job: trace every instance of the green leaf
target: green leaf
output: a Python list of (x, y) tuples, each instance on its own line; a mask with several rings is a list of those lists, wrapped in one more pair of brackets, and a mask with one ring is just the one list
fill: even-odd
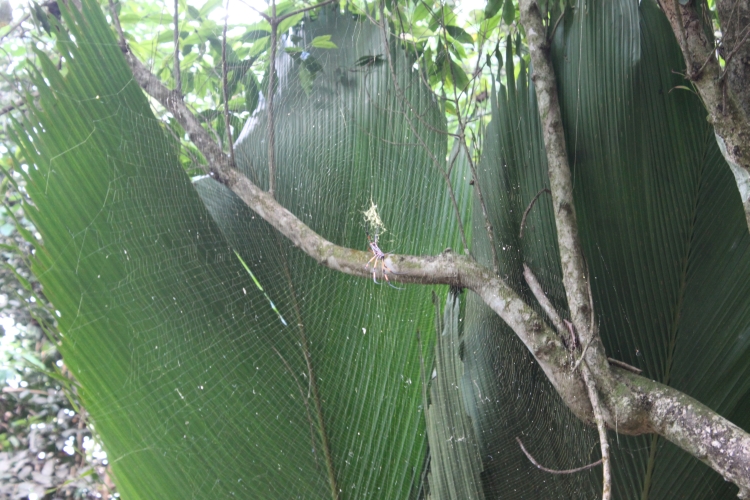
[(452, 58), (450, 64), (450, 68), (449, 73), (450, 79), (453, 83), (459, 90), (464, 91), (467, 87), (469, 83), (469, 79), (462, 67), (456, 63)]
[[(206, 176), (192, 184), (180, 164), (177, 148), (131, 75), (111, 30), (94, 0), (84, 0), (83, 13), (64, 11), (68, 33), (60, 33), (67, 69), (63, 76), (52, 61), (39, 54), (43, 74), (34, 74), (41, 102), (11, 131), (28, 165), (29, 216), (43, 237), (32, 264), (50, 300), (58, 310), (64, 360), (81, 385), (80, 393), (107, 450), (120, 495), (131, 499), (337, 497), (340, 489), (355, 495), (407, 498), (418, 491), (426, 454), (419, 359), (432, 363), (432, 354), (420, 348), (414, 333), (421, 330), (432, 344), (430, 289), (419, 286), (398, 290), (322, 268), (279, 235), (221, 184)], [(397, 47), (390, 47), (402, 87), (397, 95), (385, 64), (343, 74), (347, 85), (315, 85), (309, 99), (295, 77), (281, 80), (276, 102), (277, 199), (326, 237), (353, 248), (366, 248), (363, 212), (374, 199), (390, 232), (380, 234), (381, 249), (434, 254), (456, 244), (456, 215), (448, 198), (446, 183), (431, 155), (444, 159), (446, 124), (433, 98)], [(317, 78), (333, 78), (336, 69), (350, 66), (362, 53), (385, 54), (380, 28), (328, 10), (305, 32), (306, 44), (321, 33), (332, 33), (340, 50), (328, 52)], [(260, 113), (235, 149), (239, 168), (263, 187), (268, 175), (263, 170), (268, 138)], [(414, 125), (430, 151), (421, 148), (405, 120), (393, 121), (392, 110), (407, 98), (427, 122)], [(278, 64), (288, 74), (291, 58), (280, 52)], [(414, 204), (413, 193), (430, 192), (431, 196)], [(361, 98), (372, 85), (383, 92)], [(467, 197), (457, 192), (460, 207), (466, 210)], [(467, 173), (455, 167), (454, 182)]]
[(474, 43), (472, 36), (467, 33), (463, 28), (456, 26), (449, 25), (445, 27), (445, 28), (449, 35), (461, 43), (472, 44)]
[(246, 31), (240, 38), (241, 41), (247, 43), (254, 42), (259, 39), (268, 36), (270, 32), (270, 26), (266, 27), (268, 28), (260, 29), (258, 28)]
[(314, 38), (311, 43), (312, 48), (313, 47), (327, 49), (334, 49), (338, 48), (335, 43), (330, 41), (331, 35), (323, 35)]
[(453, 7), (445, 5), (433, 13), (429, 27), (432, 31), (437, 31), (439, 27), (444, 27), (452, 25), (457, 26), (459, 23), (458, 18)]
[(207, 0), (204, 4), (200, 9), (199, 13), (201, 18), (205, 18), (209, 16), (212, 11), (223, 4), (223, 0)]
[(260, 93), (260, 86), (253, 71), (248, 71), (245, 75), (244, 85), (245, 91), (245, 109), (252, 114), (258, 106)]
[(47, 14), (42, 6), (35, 2), (33, 2), (33, 9), (34, 17), (38, 23), (39, 22), (46, 33), (51, 36), (52, 32), (51, 26)]
[(412, 24), (416, 24), (417, 22), (427, 18), (427, 17), (431, 15), (430, 9), (428, 7), (426, 2), (421, 2), (416, 5), (413, 15), (412, 20)]
[(278, 33), (281, 34), (285, 33), (292, 27), (298, 24), (304, 17), (304, 13), (300, 13), (286, 19), (279, 24), (278, 29)]
[(188, 4), (187, 8), (188, 16), (192, 19), (196, 20), (201, 18), (201, 14), (200, 11), (193, 6)]
[(159, 33), (159, 34), (156, 38), (156, 43), (162, 44), (161, 43), (173, 42), (174, 38), (174, 31), (170, 30), (166, 30)]
[[(464, 369), (460, 354), (461, 337), (460, 324), (460, 300), (455, 290), (451, 290), (447, 298), (442, 325), (440, 319), (439, 299), (433, 295), (436, 312), (436, 337), (434, 374), (430, 384), (430, 404), (425, 393), (424, 400), (426, 426), (430, 447), (430, 470), (427, 480), (431, 499), (474, 499), (481, 500), (485, 498), (481, 479), (482, 465), (481, 453), (470, 417), (467, 413), (461, 393), (457, 388), (461, 387)], [(431, 369), (426, 373), (421, 373), (424, 386)]]
[(249, 53), (250, 56), (253, 57), (257, 56), (268, 49), (270, 44), (270, 36), (266, 36), (256, 40), (253, 44)]
[(485, 8), (485, 17), (488, 19), (493, 17), (499, 12), (500, 8), (503, 4), (503, 0), (488, 0), (487, 4)]
[(312, 88), (314, 77), (314, 75), (308, 70), (306, 66), (303, 65), (299, 67), (298, 73), (300, 84), (308, 96), (312, 92)]
[[(362, 214), (373, 197), (390, 230), (379, 241), (384, 250), (403, 244), (406, 252), (437, 244), (437, 234), (424, 233), (423, 217), (434, 210), (411, 203), (404, 195), (429, 186), (445, 193), (444, 183), (425, 151), (411, 143), (408, 123), (388, 119), (398, 97), (390, 91), (390, 72), (385, 64), (374, 65), (378, 57), (358, 54), (385, 54), (381, 34), (376, 27), (327, 11), (305, 35), (302, 46), (321, 33), (332, 34), (340, 50), (319, 60), (321, 85), (307, 86), (303, 79), (285, 78), (274, 102), (277, 163), (291, 167), (279, 171), (277, 195), (290, 210), (307, 213), (315, 230), (355, 248), (362, 248), (366, 241)], [(403, 474), (413, 477), (402, 465), (424, 455), (422, 436), (406, 438), (408, 450), (400, 445), (385, 445), (404, 433), (424, 432), (420, 418), (410, 413), (423, 401), (416, 385), (419, 375), (419, 350), (412, 334), (394, 339), (387, 329), (413, 331), (414, 325), (430, 325), (429, 290), (409, 289), (398, 291), (366, 280), (366, 288), (344, 276), (317, 266), (288, 242), (274, 238), (274, 230), (260, 221), (232, 194), (216, 183), (202, 180), (196, 184), (211, 213), (285, 318), (291, 317), (284, 311), (298, 311), (292, 324), (305, 325), (305, 334), (313, 338), (315, 371), (327, 390), (337, 390), (346, 400), (327, 399), (326, 410), (348, 422), (365, 422), (363, 436), (373, 427), (383, 430), (377, 437), (385, 454), (401, 456), (382, 460), (377, 470), (356, 471), (346, 449), (340, 455), (336, 443), (346, 442), (353, 432), (342, 426), (332, 426), (330, 436), (339, 484), (353, 484), (363, 474), (385, 498), (403, 498), (410, 491)], [(420, 86), (418, 74), (409, 71), (399, 49), (391, 48), (401, 78), (406, 78), (405, 97), (425, 111), (437, 130), (418, 125), (421, 136), (435, 146), (438, 155), (445, 156), (444, 142), (440, 137), (445, 125), (428, 90)], [(263, 113), (236, 147), (236, 158), (253, 158), (239, 166), (245, 172), (264, 180), (268, 137)], [(364, 343), (374, 356), (386, 340), (390, 344), (383, 360), (372, 360), (379, 368), (367, 373), (348, 368), (345, 382), (325, 359), (351, 359)], [(385, 416), (372, 416), (360, 396), (365, 378), (370, 389), (397, 405), (397, 412), (408, 419), (403, 425), (383, 427)], [(358, 56), (368, 71), (336, 73)], [(448, 224), (456, 224), (445, 198), (428, 201), (442, 209)], [(282, 74), (292, 62), (286, 54), (280, 54), (276, 65)], [(384, 91), (367, 99), (358, 98), (372, 84)], [(320, 342), (315, 339), (345, 339), (350, 325), (359, 325), (346, 342)], [(396, 183), (368, 182), (372, 177), (397, 179)], [(369, 40), (366, 46), (338, 42), (342, 40)], [(440, 223), (428, 233), (450, 231)], [(320, 310), (332, 315), (321, 323)], [(389, 235), (398, 231), (398, 240), (389, 242)], [(331, 184), (327, 176), (334, 176), (338, 182)], [(398, 229), (389, 220), (400, 220)], [(352, 309), (340, 304), (358, 304)], [(338, 92), (328, 90), (338, 84)], [(379, 317), (377, 311), (390, 311)], [(364, 319), (359, 308), (366, 308)], [(323, 285), (327, 293), (318, 293)]]
[(503, 12), (502, 16), (504, 21), (506, 25), (511, 25), (515, 19), (516, 10), (512, 0), (505, 0), (503, 7)]

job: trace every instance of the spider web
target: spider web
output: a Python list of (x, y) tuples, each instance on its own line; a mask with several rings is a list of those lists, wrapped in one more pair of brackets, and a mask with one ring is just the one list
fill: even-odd
[[(64, 359), (81, 384), (84, 400), (103, 439), (123, 496), (135, 498), (402, 498), (440, 496), (427, 479), (441, 463), (450, 474), (450, 450), (473, 456), (474, 498), (594, 498), (601, 487), (599, 470), (555, 477), (537, 470), (519, 450), (516, 437), (547, 467), (569, 469), (598, 459), (597, 434), (572, 416), (518, 338), (470, 292), (448, 300), (445, 330), (436, 324), (447, 288), (409, 285), (400, 291), (362, 279), (336, 273), (316, 264), (243, 204), (229, 189), (206, 176), (190, 180), (177, 162), (178, 145), (167, 135), (120, 58), (119, 50), (95, 7), (85, 2), (90, 33), (74, 29), (75, 42), (60, 43), (71, 72), (65, 81), (49, 61), (43, 69), (51, 89), (43, 89), (39, 123), (25, 147), (29, 161), (29, 193), (38, 211), (34, 219), (45, 241), (35, 269), (59, 312)], [(493, 89), (492, 123), (485, 132), (477, 179), (473, 179), (465, 155), (452, 164), (442, 100), (425, 87), (424, 77), (394, 38), (369, 18), (323, 8), (284, 38), (283, 47), (304, 47), (305, 60), (280, 51), (274, 104), (277, 200), (317, 233), (341, 246), (364, 249), (373, 223), (364, 213), (375, 204), (382, 229), (378, 244), (386, 252), (434, 256), (449, 247), (462, 253), (461, 226), (477, 260), (491, 267), (493, 259), (474, 185), (484, 189), (499, 256), (499, 273), (521, 295), (530, 298), (519, 271), (521, 262), (529, 263), (560, 310), (564, 308), (551, 202), (543, 197), (529, 217), (525, 239), (517, 237), (521, 212), (547, 180), (538, 117), (521, 112), (536, 105), (522, 64), (517, 82), (500, 74)], [(595, 279), (616, 281), (594, 289), (607, 305), (601, 322), (608, 347), (631, 364), (639, 364), (633, 344), (641, 341), (628, 321), (650, 316), (625, 299), (612, 306), (628, 280), (607, 270), (609, 260), (624, 260), (610, 237), (603, 251), (591, 235), (584, 241)], [(264, 101), (240, 133), (234, 148), (239, 169), (261, 188), (268, 188), (268, 129)], [(616, 484), (626, 498), (641, 492), (652, 449), (671, 455), (674, 451), (643, 438), (624, 439), (614, 458), (622, 466)], [(436, 358), (454, 361), (460, 374), (451, 390), (430, 391), (445, 374), (432, 367)], [(598, 227), (596, 200), (583, 197), (582, 213)], [(646, 367), (657, 375), (666, 356), (655, 346)], [(309, 49), (312, 39), (327, 34), (338, 49)], [(713, 186), (695, 174), (691, 202)], [(507, 46), (504, 73), (515, 75), (513, 51)], [(574, 134), (578, 169), (590, 165)], [(690, 458), (681, 477), (706, 468)], [(669, 466), (652, 480), (668, 490)], [(629, 4), (622, 15), (638, 25), (637, 7)], [(712, 480), (702, 490), (718, 494), (729, 490)], [(568, 109), (586, 108), (573, 94), (566, 94)], [(437, 418), (434, 428), (425, 426), (425, 407)], [(570, 36), (572, 19), (565, 19), (558, 36)], [(695, 156), (713, 158), (705, 140)], [(447, 436), (451, 447), (439, 446), (437, 436)], [(671, 310), (676, 300), (666, 299), (660, 310)], [(317, 68), (310, 83), (302, 68)], [(661, 254), (655, 242), (646, 258)], [(741, 393), (726, 408), (739, 406)], [(741, 325), (742, 310), (731, 321)]]

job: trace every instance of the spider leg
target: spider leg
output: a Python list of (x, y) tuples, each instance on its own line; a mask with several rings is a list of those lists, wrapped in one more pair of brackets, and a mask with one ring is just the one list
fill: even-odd
[(394, 274), (399, 274), (394, 272), (385, 264), (385, 259), (384, 259), (380, 262), (382, 262), (382, 273), (389, 286), (398, 290), (403, 290), (404, 288), (394, 286), (390, 281), (386, 273), (386, 270), (391, 273)]
[(385, 273), (386, 269), (389, 273), (398, 275), (399, 273), (394, 272), (390, 267), (385, 264), (385, 259), (383, 259), (382, 262), (383, 265), (382, 266), (384, 270)]
[(367, 268), (374, 260), (375, 262), (373, 265), (373, 281), (377, 284), (376, 278), (375, 276), (376, 272), (377, 260), (377, 254), (375, 254), (365, 265), (364, 267)]

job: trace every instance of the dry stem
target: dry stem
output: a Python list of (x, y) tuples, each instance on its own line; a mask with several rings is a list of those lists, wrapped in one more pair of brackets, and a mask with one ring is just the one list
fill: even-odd
[(521, 449), (528, 459), (539, 469), (552, 474), (564, 475), (565, 474), (572, 474), (590, 469), (597, 466), (602, 463), (601, 459), (597, 461), (584, 466), (572, 469), (560, 470), (554, 469), (550, 469), (539, 464), (534, 458), (526, 449), (523, 444), (520, 438), (516, 437), (516, 441), (517, 441)]
[(592, 405), (597, 428), (600, 440), (600, 444), (602, 457), (601, 461), (603, 466), (603, 477), (602, 500), (611, 500), (611, 464), (609, 452), (609, 447), (607, 435), (607, 431), (601, 403), (598, 395), (596, 385), (587, 363), (584, 361), (581, 365), (581, 371), (585, 381), (590, 400)]

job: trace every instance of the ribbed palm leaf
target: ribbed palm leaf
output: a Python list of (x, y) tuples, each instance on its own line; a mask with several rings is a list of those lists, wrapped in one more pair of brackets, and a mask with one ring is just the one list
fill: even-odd
[[(97, 6), (84, 1), (84, 14), (65, 13), (66, 26), (74, 38), (59, 34), (67, 72), (64, 77), (47, 58), (36, 78), (42, 104), (15, 131), (28, 165), (29, 211), (42, 236), (33, 267), (60, 316), (61, 348), (112, 461), (120, 492), (128, 498), (343, 497), (408, 498), (428, 491), (435, 499), (455, 491), (476, 491), (478, 472), (486, 498), (583, 498), (597, 495), (599, 471), (554, 478), (533, 468), (517, 447), (515, 435), (548, 467), (571, 468), (597, 458), (596, 436), (569, 413), (519, 341), (469, 293), (464, 321), (454, 295), (447, 303), (445, 328), (434, 328), (431, 289), (411, 285), (402, 291), (332, 272), (315, 264), (247, 208), (225, 188), (208, 178), (191, 181), (177, 163), (177, 148), (149, 108)], [(747, 233), (734, 183), (716, 148), (699, 101), (686, 91), (669, 91), (681, 80), (670, 72), (681, 61), (668, 28), (651, 2), (621, 2), (572, 10), (558, 26), (554, 48), (585, 254), (594, 279), (594, 303), (609, 354), (689, 393), (747, 429), (750, 345), (744, 326), (750, 318)], [(453, 207), (441, 169), (446, 169), (445, 122), (438, 105), (395, 42), (387, 46), (381, 29), (365, 20), (324, 10), (297, 30), (294, 57), (281, 53), (274, 107), (277, 199), (321, 235), (345, 247), (366, 248), (365, 210), (374, 202), (388, 231), (378, 234), (383, 250), (425, 255), (459, 247), (458, 220), (469, 221), (469, 184), (461, 161), (450, 171), (460, 212)], [(486, 197), (500, 257), (500, 272), (522, 294), (528, 297), (519, 269), (529, 263), (558, 308), (565, 309), (549, 197), (540, 197), (519, 237), (521, 213), (546, 182), (546, 165), (534, 96), (524, 69), (496, 95), (477, 181)], [(615, 487), (622, 498), (720, 497), (733, 491), (714, 472), (660, 439), (614, 437)], [(236, 143), (239, 168), (262, 187), (268, 183), (266, 114), (262, 104)], [(491, 264), (480, 210), (474, 210), (474, 255)], [(433, 441), (471, 427), (477, 448), (449, 448)], [(328, 34), (338, 49), (310, 49), (312, 39)], [(431, 378), (435, 345), (438, 359), (432, 390), (421, 382)], [(423, 410), (428, 403), (432, 417), (428, 443)], [(435, 331), (455, 340), (435, 343)]]

